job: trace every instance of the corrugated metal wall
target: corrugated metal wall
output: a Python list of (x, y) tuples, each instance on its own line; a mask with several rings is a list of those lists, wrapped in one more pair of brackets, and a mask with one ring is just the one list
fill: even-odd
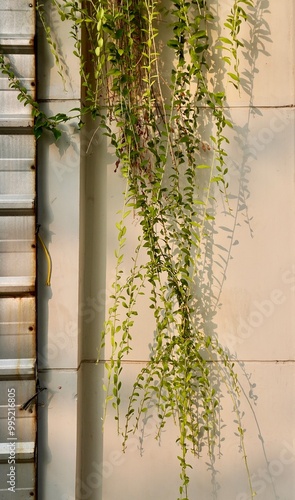
[[(36, 322), (35, 291), (36, 256), (35, 185), (35, 141), (32, 130), (31, 110), (17, 100), (17, 91), (10, 88), (8, 78), (0, 74), (0, 496), (1, 500), (11, 498), (12, 493), (17, 500), (36, 498), (35, 464), (36, 446), (36, 413), (35, 398), (31, 404), (24, 405), (36, 393), (36, 343), (35, 326)], [(30, 93), (35, 91), (35, 60), (34, 49), (35, 15), (34, 3), (22, 0), (0, 0), (0, 48), (5, 60)]]

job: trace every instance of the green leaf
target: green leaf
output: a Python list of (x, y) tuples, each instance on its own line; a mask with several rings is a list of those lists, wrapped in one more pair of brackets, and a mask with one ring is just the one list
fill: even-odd
[(239, 77), (237, 77), (239, 76), (231, 72), (228, 72), (228, 75), (234, 80), (238, 82), (240, 81)]
[(231, 45), (233, 45), (233, 44), (232, 40), (229, 39), (225, 37), (221, 37), (218, 39), (224, 43)]
[(52, 130), (54, 136), (57, 141), (61, 136), (62, 134), (61, 132), (58, 128), (54, 127)]

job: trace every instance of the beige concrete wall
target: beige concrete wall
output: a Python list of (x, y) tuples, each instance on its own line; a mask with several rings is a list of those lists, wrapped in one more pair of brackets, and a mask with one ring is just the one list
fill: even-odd
[[(39, 248), (38, 269), (38, 376), (43, 387), (47, 387), (47, 391), (40, 398), (38, 424), (38, 498), (45, 500), (58, 499), (64, 500), (75, 495), (77, 442), (77, 395), (78, 373), (78, 339), (80, 232), (80, 139), (77, 127), (77, 119), (72, 120), (62, 127), (64, 133), (57, 143), (51, 134), (46, 131), (38, 143), (38, 222), (40, 226), (40, 233), (50, 253), (52, 261), (52, 272), (51, 287), (46, 286), (46, 260), (41, 247)], [(80, 106), (80, 93), (79, 70), (76, 59), (72, 57), (73, 43), (69, 35), (70, 25), (65, 23), (60, 24), (58, 14), (47, 1), (47, 19), (58, 44), (61, 48), (60, 54), (66, 77), (65, 82), (61, 81), (54, 59), (46, 43), (42, 26), (37, 17), (37, 92), (42, 107), (48, 114), (67, 113), (72, 108)]]
[[(258, 41), (251, 31), (252, 43), (258, 42), (258, 51), (250, 55), (251, 46), (246, 46), (241, 57), (242, 89), (240, 94), (229, 87), (229, 112), (234, 123), (228, 157), (232, 215), (222, 213), (222, 201), (217, 192), (218, 215), (216, 219), (217, 236), (213, 243), (214, 255), (212, 264), (223, 287), (216, 286), (214, 292), (219, 301), (215, 305), (214, 327), (222, 343), (237, 356), (244, 391), (243, 400), (245, 437), (251, 477), (259, 500), (293, 499), (295, 492), (294, 377), (294, 288), (295, 284), (294, 221), (294, 10), (292, 0), (281, 3), (266, 0), (256, 3), (262, 7), (253, 21), (262, 28)], [(49, 389), (47, 406), (40, 410), (41, 498), (47, 500), (55, 498), (83, 500), (175, 500), (178, 495), (179, 476), (175, 428), (168, 426), (159, 445), (154, 439), (156, 420), (153, 414), (145, 428), (144, 453), (139, 452), (141, 433), (132, 436), (127, 452), (123, 455), (111, 409), (108, 415), (103, 434), (101, 429), (102, 379), (101, 367), (95, 364), (101, 328), (114, 274), (114, 252), (117, 240), (115, 225), (122, 202), (123, 180), (119, 172), (115, 174), (112, 152), (98, 133), (87, 152), (96, 125), (90, 123), (80, 137), (71, 123), (59, 148), (46, 138), (40, 145), (40, 219), (53, 259), (53, 274), (51, 291), (40, 285), (40, 346), (43, 363), (41, 374)], [(215, 487), (206, 464), (206, 454), (194, 462), (191, 484), (191, 499), (249, 500), (247, 479), (238, 440), (234, 435), (233, 417), (229, 403), (225, 397), (223, 418), (225, 424), (222, 456), (216, 460), (217, 477)], [(46, 72), (42, 69), (39, 78), (43, 83), (41, 95), (51, 110), (70, 108), (79, 98), (76, 63), (71, 61), (66, 50), (70, 73), (71, 89), (65, 95), (49, 55)], [(124, 367), (125, 386), (122, 405), (126, 405), (132, 381), (149, 356), (148, 342), (152, 339), (152, 317), (144, 300), (140, 306), (141, 316), (136, 328), (134, 349)], [(136, 218), (129, 227), (131, 239), (126, 248), (127, 257), (137, 237), (138, 228)], [(78, 425), (75, 412), (78, 370), (79, 374), (78, 408)], [(230, 2), (226, 0), (219, 7), (222, 14)], [(65, 47), (71, 43), (62, 30)], [(77, 331), (81, 324), (79, 350)]]
[[(258, 499), (294, 498), (295, 490), (294, 480), (295, 460), (294, 446), (294, 334), (294, 211), (295, 207), (294, 170), (294, 22), (292, 1), (281, 4), (271, 1), (268, 7), (253, 20), (263, 31), (257, 40), (258, 51), (250, 55), (250, 47), (246, 45), (241, 56), (242, 89), (240, 94), (228, 85), (230, 115), (235, 125), (229, 149), (229, 173), (231, 215), (224, 214), (221, 198), (217, 195), (216, 237), (213, 246), (214, 251), (212, 266), (222, 286), (216, 285), (213, 291), (219, 302), (215, 305), (214, 330), (222, 343), (236, 355), (241, 366), (237, 367), (245, 393), (241, 397), (246, 431), (245, 440), (252, 481)], [(177, 499), (179, 478), (175, 429), (171, 426), (164, 432), (160, 446), (154, 439), (156, 415), (152, 415), (145, 430), (144, 453), (140, 456), (140, 432), (131, 438), (130, 447), (124, 455), (120, 452), (121, 438), (116, 436), (116, 425), (110, 414), (105, 427), (102, 469), (102, 500), (125, 499)], [(192, 499), (245, 500), (250, 499), (246, 475), (238, 440), (234, 435), (233, 417), (229, 403), (225, 397), (223, 418), (225, 439), (222, 445), (222, 456), (214, 462), (217, 472), (215, 485), (208, 470), (206, 453), (198, 460), (194, 460), (190, 492)], [(142, 302), (141, 317), (134, 332), (134, 349), (124, 367), (125, 392), (122, 392), (123, 405), (127, 403), (131, 383), (148, 357), (153, 323), (148, 307)], [(110, 290), (114, 266), (113, 252), (116, 244), (113, 223), (122, 203), (123, 180), (113, 174), (112, 164), (106, 160), (108, 173), (107, 208), (107, 246), (106, 289)], [(136, 239), (136, 218), (132, 224), (130, 250)], [(93, 475), (84, 481), (95, 490)], [(128, 256), (125, 262), (128, 270)]]

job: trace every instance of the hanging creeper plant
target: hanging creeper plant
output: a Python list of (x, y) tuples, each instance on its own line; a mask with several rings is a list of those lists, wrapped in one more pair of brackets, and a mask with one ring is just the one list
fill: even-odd
[[(116, 152), (116, 170), (120, 169), (126, 180), (125, 201), (120, 220), (117, 224), (118, 234), (117, 264), (112, 300), (102, 339), (102, 348), (107, 341), (111, 347), (111, 357), (105, 364), (107, 374), (106, 401), (112, 400), (120, 433), (120, 411), (123, 362), (132, 349), (132, 339), (136, 331), (137, 301), (144, 288), (154, 314), (154, 343), (149, 360), (134, 382), (123, 427), (123, 448), (127, 448), (129, 433), (135, 431), (150, 409), (156, 407), (158, 419), (158, 438), (169, 419), (173, 419), (178, 427), (180, 478), (179, 498), (188, 499), (190, 453), (199, 456), (205, 445), (213, 463), (215, 447), (219, 445), (220, 400), (223, 388), (231, 398), (249, 480), (250, 494), (254, 497), (244, 445), (244, 434), (239, 409), (239, 394), (237, 378), (232, 363), (216, 337), (207, 332), (202, 297), (197, 298), (201, 273), (205, 281), (203, 265), (214, 219), (214, 193), (217, 187), (227, 199), (227, 188), (224, 144), (228, 142), (225, 130), (232, 125), (226, 118), (223, 107), (225, 96), (224, 92), (216, 92), (209, 86), (214, 28), (214, 20), (206, 1), (171, 0), (166, 10), (159, 11), (159, 1), (101, 2), (96, 12), (97, 26), (97, 78), (106, 83), (108, 111), (102, 122)], [(236, 1), (225, 23), (230, 35), (220, 40), (226, 49), (225, 62), (229, 65), (228, 80), (238, 87), (239, 81), (238, 49), (242, 44), (239, 38), (241, 22), (246, 19), (245, 6), (252, 2)], [(136, 216), (140, 220), (141, 232), (129, 275), (123, 279), (124, 248), (128, 234), (126, 218)], [(168, 44), (171, 64), (169, 81), (164, 79), (160, 69), (161, 54), (158, 44), (161, 19), (166, 21), (165, 28), (172, 30)], [(209, 123), (212, 129), (209, 145), (203, 139), (204, 125)], [(113, 120), (116, 128), (109, 127)], [(212, 160), (204, 163), (204, 157)]]
[[(84, 102), (79, 114), (82, 126), (86, 113), (98, 119), (115, 152), (114, 171), (119, 170), (125, 179), (124, 205), (117, 225), (116, 276), (113, 285), (112, 301), (101, 338), (101, 350), (107, 343), (111, 348), (110, 358), (106, 363), (106, 403), (110, 400), (115, 409), (119, 432), (123, 433), (123, 448), (128, 447), (128, 436), (135, 431), (150, 410), (156, 408), (158, 420), (158, 438), (169, 419), (173, 419), (178, 428), (180, 476), (179, 499), (188, 500), (190, 455), (199, 456), (206, 447), (213, 465), (215, 449), (220, 443), (220, 427), (221, 397), (226, 393), (231, 398), (236, 424), (249, 481), (250, 495), (254, 496), (249, 473), (239, 406), (239, 386), (233, 363), (220, 344), (216, 335), (208, 332), (209, 304), (204, 289), (212, 284), (211, 270), (207, 265), (213, 233), (216, 191), (221, 191), (227, 204), (226, 129), (232, 126), (224, 113), (225, 93), (214, 89), (214, 57), (217, 53), (227, 67), (227, 81), (238, 87), (240, 78), (239, 69), (240, 27), (247, 18), (246, 9), (253, 5), (251, 0), (234, 0), (224, 26), (228, 33), (216, 40), (216, 21), (207, 0), (167, 0), (164, 6), (157, 0), (105, 0), (65, 1), (51, 0), (61, 19), (72, 22), (71, 35), (74, 40), (74, 55), (79, 58)], [(154, 317), (154, 341), (149, 360), (134, 381), (122, 430), (120, 411), (123, 363), (132, 349), (132, 341), (136, 331), (135, 319), (138, 314), (138, 300), (144, 290)], [(47, 118), (13, 74), (8, 62), (1, 56), (1, 69), (9, 78), (11, 87), (20, 89), (19, 99), (32, 106), (37, 137), (46, 128), (59, 135), (58, 124), (69, 119), (65, 114)], [(128, 236), (127, 219), (138, 217), (141, 229), (128, 277), (123, 277), (124, 250)], [(62, 59), (46, 20), (43, 4), (39, 2), (38, 9), (56, 64), (62, 74)], [(160, 35), (169, 33), (168, 42), (164, 48)], [(80, 28), (87, 43), (83, 46), (80, 36)], [(210, 129), (209, 138), (204, 137), (204, 129)], [(162, 51), (169, 62), (163, 63)]]

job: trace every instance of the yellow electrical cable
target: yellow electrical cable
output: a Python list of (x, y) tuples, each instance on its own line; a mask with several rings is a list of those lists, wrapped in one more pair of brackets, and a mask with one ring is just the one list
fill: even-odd
[(41, 244), (45, 254), (47, 262), (47, 273), (46, 286), (51, 286), (51, 280), (52, 266), (52, 262), (50, 254), (42, 238), (38, 231), (38, 238)]

